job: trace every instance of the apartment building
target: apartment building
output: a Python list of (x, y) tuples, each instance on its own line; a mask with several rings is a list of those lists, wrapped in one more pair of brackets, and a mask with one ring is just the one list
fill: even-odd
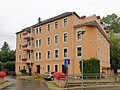
[(28, 73), (30, 73), (34, 74), (34, 72), (36, 72), (40, 74), (43, 74), (48, 71), (56, 71), (65, 72), (64, 69), (65, 68), (64, 64), (64, 60), (66, 59), (70, 59), (70, 63), (68, 66), (68, 74), (80, 74), (80, 66), (79, 61), (83, 59), (94, 58), (98, 58), (100, 61), (100, 67), (101, 73), (103, 68), (110, 68), (110, 47), (108, 37), (108, 31), (104, 24), (103, 23), (100, 18), (100, 16), (93, 15), (88, 17), (84, 16), (80, 16), (74, 12), (66, 12), (64, 13), (56, 16), (43, 21), (39, 18), (38, 23), (29, 27), (25, 28), (20, 31), (16, 33), (16, 74), (20, 74), (20, 70), (22, 69), (26, 69)]

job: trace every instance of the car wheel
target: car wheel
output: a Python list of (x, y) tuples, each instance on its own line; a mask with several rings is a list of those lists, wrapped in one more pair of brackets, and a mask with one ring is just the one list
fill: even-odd
[(54, 79), (54, 77), (51, 77), (52, 82)]

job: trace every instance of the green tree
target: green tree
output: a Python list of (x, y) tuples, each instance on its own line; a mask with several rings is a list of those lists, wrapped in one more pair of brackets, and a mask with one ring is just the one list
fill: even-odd
[(14, 50), (10, 50), (9, 44), (6, 42), (5, 41), (1, 49), (0, 54), (0, 62), (14, 61), (15, 61), (15, 51)]
[(111, 31), (110, 34), (109, 38), (110, 42), (110, 57), (111, 67), (115, 70), (120, 69), (120, 36), (117, 34)]
[(2, 71), (2, 63), (0, 61), (0, 71)]
[(1, 51), (9, 51), (10, 49), (9, 44), (6, 42), (4, 42), (3, 47), (2, 45)]
[(114, 31), (116, 33), (120, 33), (120, 16), (119, 18), (116, 14), (112, 13), (114, 14), (108, 15), (107, 16), (102, 18), (103, 22), (104, 22), (108, 29)]
[[(98, 59), (94, 58), (89, 58), (91, 59), (83, 60), (83, 67), (84, 65), (83, 69), (84, 73), (83, 71), (84, 74), (89, 73), (100, 73), (100, 61)], [(80, 69), (82, 73), (82, 61), (78, 62), (80, 63)]]
[(2, 65), (5, 65), (3, 66), (4, 68), (5, 69), (9, 71), (15, 71), (15, 61), (8, 61)]

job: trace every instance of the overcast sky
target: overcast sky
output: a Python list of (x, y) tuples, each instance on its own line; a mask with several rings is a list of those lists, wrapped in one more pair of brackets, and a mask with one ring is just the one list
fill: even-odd
[(16, 37), (15, 33), (26, 27), (34, 24), (38, 22), (38, 17), (41, 17), (41, 20), (44, 20), (49, 18), (60, 14), (66, 12), (71, 12), (75, 11), (79, 16), (85, 15), (87, 16), (95, 14), (98, 15), (102, 16), (106, 16), (106, 15), (114, 13), (120, 16), (120, 0), (0, 0), (0, 49), (2, 46), (4, 41), (7, 41), (9, 44), (11, 49), (15, 50), (16, 46), (15, 43), (15, 39)]

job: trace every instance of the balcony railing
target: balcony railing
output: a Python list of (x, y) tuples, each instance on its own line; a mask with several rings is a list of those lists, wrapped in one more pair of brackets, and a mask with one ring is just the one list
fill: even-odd
[(29, 44), (25, 43), (21, 46), (24, 48), (28, 46), (28, 45)]
[(32, 34), (26, 31), (23, 32), (24, 38), (25, 39), (29, 41), (34, 39), (32, 36)]
[(22, 58), (22, 61), (27, 61), (27, 58)]
[(24, 47), (23, 50), (27, 52), (33, 52), (33, 46), (26, 46), (28, 47)]

